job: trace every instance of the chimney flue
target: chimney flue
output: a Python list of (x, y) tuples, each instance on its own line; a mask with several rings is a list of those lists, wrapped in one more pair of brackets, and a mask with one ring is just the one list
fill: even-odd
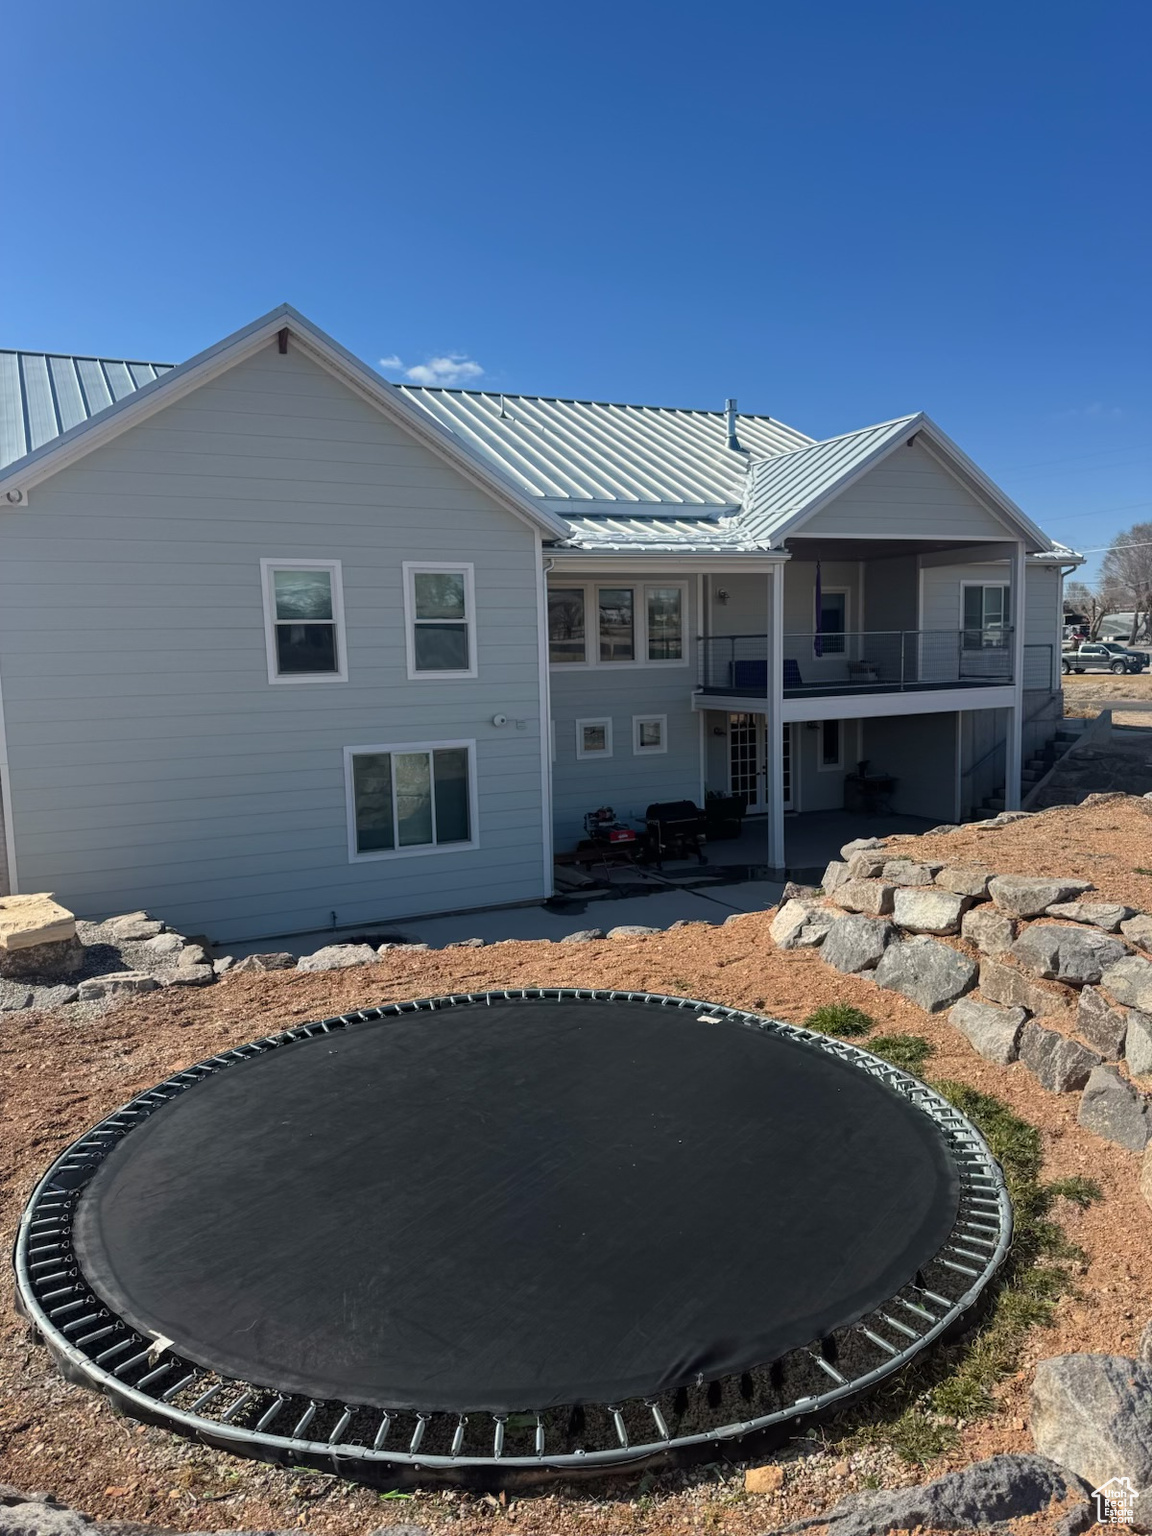
[(736, 427), (737, 415), (737, 400), (733, 398), (728, 398), (725, 403), (727, 446), (731, 449), (742, 451), (737, 435)]

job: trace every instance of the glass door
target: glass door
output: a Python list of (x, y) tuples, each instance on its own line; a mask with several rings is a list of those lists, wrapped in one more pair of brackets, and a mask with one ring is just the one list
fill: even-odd
[[(748, 814), (763, 814), (768, 810), (766, 785), (768, 761), (765, 714), (734, 713), (729, 716), (730, 792), (746, 795)], [(791, 727), (787, 723), (783, 728), (783, 807), (789, 811), (793, 805), (792, 776)]]

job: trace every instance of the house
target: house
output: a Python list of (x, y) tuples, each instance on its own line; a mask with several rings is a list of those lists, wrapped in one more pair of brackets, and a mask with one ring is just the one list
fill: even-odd
[(605, 803), (634, 818), (651, 802), (737, 790), (764, 821), (768, 864), (785, 867), (786, 813), (824, 811), (878, 792), (892, 809), (952, 822), (977, 812), (989, 795), (1018, 804), (1022, 755), (1052, 735), (1060, 715), (1061, 572), (1078, 558), (1048, 538), (922, 413), (818, 442), (770, 417), (435, 389), (391, 385), (286, 305), (177, 367), (55, 355), (0, 352), (0, 880), (14, 890), (49, 890), (85, 916), (150, 907), (184, 930), (233, 941), (541, 899), (552, 893), (553, 849), (573, 846), (586, 812)]

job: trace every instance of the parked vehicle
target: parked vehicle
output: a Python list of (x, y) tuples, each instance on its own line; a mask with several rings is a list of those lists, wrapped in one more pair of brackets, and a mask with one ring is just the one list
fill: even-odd
[(1077, 673), (1107, 671), (1117, 674), (1140, 672), (1149, 666), (1149, 656), (1147, 652), (1135, 650), (1115, 642), (1096, 641), (1084, 643), (1073, 649), (1062, 652), (1061, 661), (1062, 672), (1066, 674), (1073, 672)]

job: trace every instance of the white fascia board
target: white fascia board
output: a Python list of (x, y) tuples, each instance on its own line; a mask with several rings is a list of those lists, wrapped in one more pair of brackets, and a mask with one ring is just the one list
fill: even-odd
[(374, 371), (290, 306), (283, 305), (234, 333), (0, 471), (0, 493), (8, 486), (26, 491), (68, 465), (250, 357), (287, 328), (293, 341), (312, 357), (512, 513), (551, 537), (564, 537), (568, 526), (531, 497), (525, 496), (469, 448)]

